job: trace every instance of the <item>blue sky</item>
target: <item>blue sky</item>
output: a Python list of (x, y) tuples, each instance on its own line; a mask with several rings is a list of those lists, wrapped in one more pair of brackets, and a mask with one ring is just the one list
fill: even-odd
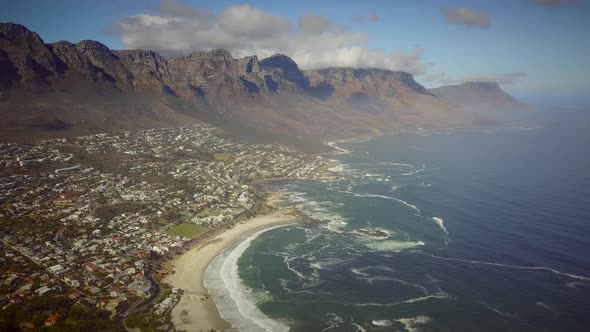
[[(590, 97), (590, 4), (583, 0), (544, 0), (553, 6), (542, 6), (531, 0), (459, 1), (417, 1), (395, 0), (373, 1), (334, 0), (296, 1), (250, 1), (246, 2), (181, 0), (171, 2), (181, 13), (164, 10), (157, 1), (123, 0), (117, 1), (22, 0), (3, 2), (0, 21), (10, 21), (23, 24), (40, 35), (47, 42), (66, 40), (75, 42), (85, 39), (96, 39), (114, 49), (134, 47), (152, 48), (167, 55), (223, 45), (239, 56), (251, 52), (280, 52), (292, 56), (305, 67), (326, 66), (333, 57), (336, 65), (368, 66), (372, 65), (414, 72), (418, 81), (429, 87), (475, 78), (497, 80), (505, 90), (523, 98), (538, 96), (567, 96)], [(225, 36), (224, 43), (202, 39), (215, 37), (229, 8), (234, 8), (231, 18), (246, 12), (272, 23), (242, 22), (242, 27), (252, 33), (239, 38), (231, 26), (218, 34)], [(466, 8), (487, 17), (489, 26), (474, 24), (448, 24), (443, 8)], [(170, 30), (161, 24), (156, 28), (144, 19), (166, 18), (168, 23), (173, 15), (180, 15), (185, 23)], [(296, 31), (301, 17), (310, 18), (304, 22), (329, 21), (329, 26), (306, 32)], [(189, 8), (207, 10), (205, 17), (200, 14), (185, 15)], [(211, 29), (212, 33), (196, 36), (198, 31)], [(261, 32), (276, 31), (271, 37)], [(135, 19), (138, 14), (146, 14), (141, 20)], [(171, 40), (170, 35), (179, 37), (178, 41)], [(290, 25), (281, 30), (287, 20)]]

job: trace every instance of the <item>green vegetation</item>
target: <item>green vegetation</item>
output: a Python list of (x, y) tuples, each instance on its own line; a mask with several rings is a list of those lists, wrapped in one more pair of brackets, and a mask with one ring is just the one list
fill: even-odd
[(188, 238), (192, 238), (197, 236), (203, 233), (209, 229), (207, 227), (190, 223), (183, 223), (170, 228), (167, 232), (168, 234), (173, 235), (177, 235), (182, 236)]
[(229, 153), (215, 153), (214, 156), (215, 160), (225, 162), (229, 161), (231, 157), (231, 154)]
[(63, 144), (52, 146), (65, 154), (73, 154), (74, 158), (72, 162), (72, 165), (80, 164), (90, 166), (104, 173), (117, 173), (127, 175), (126, 167), (124, 167), (125, 163), (136, 157), (134, 157), (124, 153), (118, 152), (96, 153), (88, 153), (84, 147), (71, 144)]
[[(167, 322), (161, 320), (158, 316), (152, 313), (145, 313), (135, 312), (137, 313), (132, 313), (126, 321), (127, 327), (137, 329), (141, 331), (150, 332), (162, 331), (161, 326)], [(165, 320), (169, 320), (169, 316), (168, 318)], [(165, 331), (168, 329), (162, 329)]]
[(219, 215), (222, 211), (221, 209), (211, 209), (207, 208), (197, 214), (196, 217), (201, 218), (203, 218), (209, 216), (215, 216)]
[[(27, 301), (27, 303), (15, 304), (4, 310), (0, 309), (0, 331), (15, 331), (20, 330), (19, 325), (25, 322), (29, 322), (34, 326), (34, 331), (120, 331), (116, 321), (109, 319), (110, 315), (107, 311), (75, 305), (71, 305), (70, 301), (63, 297), (39, 297)], [(44, 327), (45, 320), (51, 313), (56, 313), (60, 315), (59, 321), (54, 325), (50, 327)]]
[(130, 202), (125, 203), (111, 204), (102, 204), (96, 207), (93, 213), (94, 216), (101, 219), (103, 221), (108, 221), (118, 215), (125, 213), (133, 213), (140, 212), (146, 208), (146, 204)]

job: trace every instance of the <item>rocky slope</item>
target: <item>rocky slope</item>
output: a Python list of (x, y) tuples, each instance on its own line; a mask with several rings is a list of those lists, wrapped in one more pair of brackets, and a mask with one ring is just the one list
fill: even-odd
[(509, 110), (524, 109), (526, 106), (522, 104), (517, 100), (502, 90), (497, 83), (489, 82), (466, 82), (462, 84), (443, 86), (436, 88), (430, 89), (431, 93), (443, 99), (452, 104), (469, 111)]
[(109, 130), (178, 125), (203, 120), (222, 126), (243, 137), (265, 140), (288, 140), (300, 145), (306, 145), (330, 138), (340, 138), (403, 128), (452, 126), (473, 124), (474, 118), (461, 112), (448, 101), (418, 84), (409, 73), (372, 69), (332, 68), (302, 71), (290, 57), (279, 54), (260, 60), (255, 56), (235, 59), (226, 49), (192, 53), (184, 57), (164, 58), (154, 51), (136, 50), (115, 51), (96, 41), (85, 40), (75, 44), (64, 41), (46, 45), (36, 33), (19, 24), (3, 23), (0, 27), (0, 120), (0, 140), (14, 140), (21, 136), (26, 137), (60, 136)]

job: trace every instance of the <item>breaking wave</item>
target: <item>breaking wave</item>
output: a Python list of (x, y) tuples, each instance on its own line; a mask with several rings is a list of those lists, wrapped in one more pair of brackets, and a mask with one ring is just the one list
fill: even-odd
[(395, 320), (403, 325), (406, 331), (411, 332), (417, 332), (421, 331), (419, 327), (419, 325), (423, 325), (427, 324), (431, 322), (431, 318), (424, 316), (421, 316), (423, 315), (411, 318), (405, 318), (397, 319)]
[(376, 251), (395, 252), (401, 252), (401, 251), (418, 247), (424, 246), (426, 244), (422, 241), (413, 241), (391, 240), (385, 240), (379, 241), (378, 239), (374, 241), (366, 241), (365, 246)]
[(232, 251), (227, 250), (215, 258), (206, 270), (203, 281), (204, 285), (211, 293), (219, 310), (221, 317), (231, 323), (232, 327), (236, 328), (240, 331), (244, 332), (265, 331), (271, 332), (278, 331), (290, 331), (289, 327), (281, 322), (273, 320), (260, 311), (256, 305), (257, 301), (256, 297), (244, 286), (238, 272), (238, 260), (249, 246), (253, 240), (263, 233), (284, 226), (277, 226), (261, 230), (255, 233), (236, 246)]

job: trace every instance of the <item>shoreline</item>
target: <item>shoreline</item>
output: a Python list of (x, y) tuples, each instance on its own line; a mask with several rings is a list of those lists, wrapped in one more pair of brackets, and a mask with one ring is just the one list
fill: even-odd
[[(212, 260), (220, 254), (227, 248), (247, 235), (266, 228), (295, 223), (298, 218), (290, 208), (280, 208), (275, 212), (268, 215), (260, 215), (250, 219), (239, 222), (232, 227), (210, 238), (181, 255), (172, 259), (169, 263), (173, 273), (165, 277), (162, 281), (175, 288), (179, 288), (184, 291), (179, 302), (172, 310), (170, 314), (172, 322), (178, 331), (193, 331), (226, 330), (232, 326), (221, 317), (216, 305), (203, 283), (204, 274)], [(270, 205), (278, 198), (270, 192), (266, 203)]]

